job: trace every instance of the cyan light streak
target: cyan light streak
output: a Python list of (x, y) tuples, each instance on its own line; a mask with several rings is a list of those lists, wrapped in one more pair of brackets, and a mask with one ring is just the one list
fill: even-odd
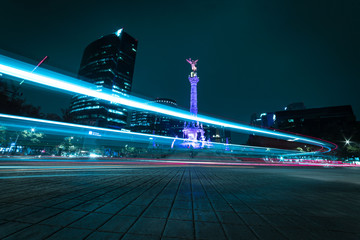
[[(125, 143), (131, 143), (129, 142), (147, 144), (155, 142), (159, 148), (171, 149), (175, 142), (180, 143), (187, 140), (186, 139), (155, 135), (124, 131), (112, 129), (81, 125), (69, 123), (40, 119), (17, 116), (4, 114), (0, 114), (0, 119), (1, 125), (10, 128), (7, 130), (15, 130), (15, 131), (27, 129), (33, 129), (37, 132), (42, 132), (46, 134), (50, 134), (68, 136), (76, 136), (106, 140), (121, 141)], [(241, 154), (248, 153), (252, 155), (266, 156), (271, 155), (277, 156), (287, 154), (294, 154), (298, 151), (272, 148), (257, 147), (251, 146), (233, 144), (217, 143), (213, 142), (211, 148), (206, 151), (221, 151), (222, 153), (237, 154)], [(177, 148), (177, 150), (186, 150)], [(202, 142), (198, 141), (196, 142), (200, 143)]]
[(0, 72), (15, 77), (26, 80), (34, 84), (72, 93), (87, 95), (111, 102), (120, 104), (137, 109), (149, 111), (171, 116), (182, 119), (210, 124), (212, 125), (225, 127), (240, 132), (250, 134), (255, 134), (272, 138), (276, 138), (314, 145), (328, 149), (321, 152), (329, 152), (332, 148), (336, 148), (336, 145), (322, 140), (316, 140), (309, 137), (302, 137), (297, 135), (270, 130), (232, 122), (202, 115), (193, 116), (189, 112), (172, 107), (154, 103), (154, 104), (149, 105), (147, 100), (125, 94), (123, 95), (114, 95), (111, 91), (104, 88), (100, 91), (95, 90), (96, 86), (86, 82), (42, 68), (37, 69), (36, 73), (32, 73), (33, 65), (26, 63), (1, 55), (0, 56)]

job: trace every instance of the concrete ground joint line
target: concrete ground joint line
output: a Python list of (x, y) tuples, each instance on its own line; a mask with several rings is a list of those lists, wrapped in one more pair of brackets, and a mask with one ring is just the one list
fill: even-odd
[[(230, 193), (242, 202), (243, 202), (243, 204), (253, 211), (261, 218), (271, 226), (272, 226), (272, 228), (279, 232), (282, 236), (288, 239), (288, 237), (274, 225), (265, 218), (251, 207), (243, 201), (237, 197), (237, 196), (230, 192)], [(224, 187), (225, 190), (226, 186), (225, 188), (222, 183), (216, 182), (220, 185)], [(212, 185), (214, 184), (210, 182)]]
[(196, 174), (203, 189), (206, 196), (213, 211), (215, 215), (217, 220), (221, 227), (225, 237), (227, 238), (225, 239), (229, 239), (229, 237), (226, 232), (224, 228), (223, 224), (220, 220), (219, 216), (218, 216), (217, 212), (216, 212), (212, 202), (211, 201), (205, 188), (201, 179), (200, 179), (198, 174), (196, 170), (195, 169), (195, 174)]
[[(150, 206), (155, 200), (171, 181), (171, 180), (175, 178), (176, 176), (180, 171), (179, 169), (174, 175), (175, 176), (171, 177), (163, 187), (150, 202), (145, 209), (143, 209), (141, 213), (140, 213), (136, 219), (128, 228), (126, 232), (122, 235), (120, 239), (123, 239), (129, 231), (141, 217)], [(162, 179), (164, 179), (168, 176), (171, 174), (169, 174)], [(160, 182), (160, 180), (156, 183), (156, 184)]]
[(183, 174), (182, 172), (181, 178), (178, 185), (176, 192), (174, 195), (174, 197), (171, 204), (168, 214), (166, 218), (164, 226), (161, 232), (160, 238), (162, 239), (163, 237), (164, 232), (166, 228), (168, 221), (169, 218), (174, 205), (175, 201), (176, 198), (182, 182), (183, 180), (183, 179), (186, 169), (183, 169)]
[(190, 189), (191, 193), (192, 207), (192, 216), (193, 232), (194, 240), (196, 240), (195, 219), (194, 206), (194, 202), (193, 189), (192, 182), (191, 169), (189, 169), (189, 173)]
[[(100, 206), (93, 210), (88, 212), (83, 216), (71, 222), (65, 226), (62, 226), (59, 230), (54, 232), (50, 235), (45, 238), (47, 239), (49, 238), (58, 232), (69, 226), (79, 220), (93, 213), (98, 209), (102, 207), (107, 204), (106, 202), (104, 205)], [(149, 176), (144, 176), (144, 177), (136, 179), (121, 186), (113, 190), (109, 190), (109, 191), (102, 194), (89, 200), (87, 201), (89, 201), (104, 195), (108, 193), (116, 190), (120, 188), (131, 184), (138, 181), (140, 179), (144, 179)], [(126, 192), (120, 195), (116, 198), (111, 201), (113, 201), (118, 198), (135, 189), (140, 186), (142, 185), (140, 184), (137, 185), (137, 186)], [(76, 205), (69, 209), (65, 209), (63, 212), (67, 211), (73, 208), (82, 204), (81, 202), (80, 204)], [(156, 178), (154, 177), (150, 177), (150, 179)], [(112, 185), (110, 186), (116, 185), (116, 183), (115, 183)], [(44, 219), (43, 221), (47, 220), (48, 219)], [(53, 217), (57, 215), (52, 216)]]
[[(159, 182), (166, 177), (167, 176), (165, 176), (146, 189), (142, 192), (134, 199), (114, 213), (109, 219), (92, 231), (86, 236), (83, 238), (85, 239), (91, 235), (92, 233), (96, 231), (108, 222), (120, 212), (128, 206), (134, 201), (138, 198), (145, 192), (149, 189), (150, 189)], [(96, 210), (106, 205), (107, 204), (112, 202), (130, 192), (136, 189), (141, 186), (143, 185), (140, 183), (134, 188), (133, 188), (126, 192), (120, 195), (99, 208), (95, 209)], [(152, 178), (151, 176), (146, 182), (156, 178), (156, 174), (154, 174)], [(148, 175), (147, 175), (144, 177), (142, 178), (148, 177)], [(161, 171), (156, 171), (159, 172)]]
[[(94, 183), (91, 182), (89, 183), (85, 183), (81, 185), (89, 185)], [(54, 196), (56, 197), (52, 197), (51, 199), (59, 197), (60, 196)], [(89, 193), (84, 193), (86, 194), (80, 195), (81, 196), (88, 194)], [(75, 192), (78, 190), (75, 190), (71, 192)], [(79, 196), (76, 197), (70, 199), (74, 199), (78, 197)], [(98, 191), (96, 190), (98, 189), (94, 190), (91, 192), (96, 191)], [(108, 181), (106, 182), (108, 182), (112, 181), (110, 180)], [(58, 202), (57, 204), (53, 204), (55, 205), (59, 204)], [(30, 197), (28, 198), (32, 198), (34, 197)], [(21, 201), (25, 200), (23, 199), (24, 200), (19, 200)], [(64, 202), (67, 201), (66, 199)], [(57, 190), (53, 191), (56, 192), (56, 191)], [(48, 192), (47, 194), (49, 194)]]
[[(70, 209), (64, 209), (64, 210), (60, 212), (57, 214), (53, 215), (49, 217), (39, 221), (40, 222), (33, 223), (28, 226), (18, 230), (6, 236), (3, 236), (6, 238), (16, 233), (24, 230), (40, 223), (48, 219), (56, 216)], [(38, 210), (37, 210), (24, 215), (25, 216), (26, 216), (42, 211), (42, 209)], [(69, 200), (72, 200), (78, 198), (78, 196), (71, 199), (68, 199), (62, 202), (65, 202)], [(60, 203), (56, 203), (56, 204), (53, 205), (55, 206)], [(47, 207), (50, 208), (54, 208), (52, 207)], [(62, 228), (59, 229), (59, 230), (60, 231)], [(96, 191), (98, 190), (93, 190)], [(57, 230), (56, 232), (58, 232)]]
[(202, 174), (205, 179), (207, 179), (207, 181), (211, 184), (213, 189), (226, 201), (229, 206), (238, 217), (242, 220), (255, 236), (259, 239), (261, 239), (260, 237), (248, 223), (247, 225), (247, 223), (235, 210), (231, 205), (224, 197), (215, 187), (213, 183), (211, 182), (210, 181), (206, 176)]

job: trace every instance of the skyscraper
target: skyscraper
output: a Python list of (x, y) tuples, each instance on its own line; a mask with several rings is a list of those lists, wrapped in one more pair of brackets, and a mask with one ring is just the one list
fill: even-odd
[[(104, 36), (88, 45), (84, 51), (79, 71), (79, 78), (96, 85), (97, 91), (101, 91), (105, 88), (110, 89), (114, 95), (125, 95), (131, 92), (132, 83), (137, 47), (137, 41), (122, 29), (120, 29), (111, 35)], [(75, 95), (72, 100), (70, 109), (70, 113), (75, 123), (102, 127), (115, 128), (122, 128), (127, 125), (128, 111), (124, 106), (95, 98), (82, 95)]]

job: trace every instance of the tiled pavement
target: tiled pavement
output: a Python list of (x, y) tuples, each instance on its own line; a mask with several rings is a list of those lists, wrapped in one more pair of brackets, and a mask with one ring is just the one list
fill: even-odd
[[(82, 170), (67, 170), (11, 172), (0, 172), (0, 239), (191, 239), (360, 239), (360, 171), (350, 169), (270, 168), (216, 167), (186, 166), (135, 167), (128, 166), (123, 168)], [(346, 175), (351, 176), (351, 181), (345, 181)], [(340, 179), (332, 176), (345, 176)]]

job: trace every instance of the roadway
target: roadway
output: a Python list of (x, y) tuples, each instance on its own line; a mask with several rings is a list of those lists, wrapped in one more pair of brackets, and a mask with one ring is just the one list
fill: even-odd
[(171, 239), (360, 239), (360, 168), (296, 167), (288, 167), (236, 165), (211, 165), (199, 163), (151, 161), (132, 161), (62, 160), (6, 159), (2, 158), (0, 164), (0, 239)]

